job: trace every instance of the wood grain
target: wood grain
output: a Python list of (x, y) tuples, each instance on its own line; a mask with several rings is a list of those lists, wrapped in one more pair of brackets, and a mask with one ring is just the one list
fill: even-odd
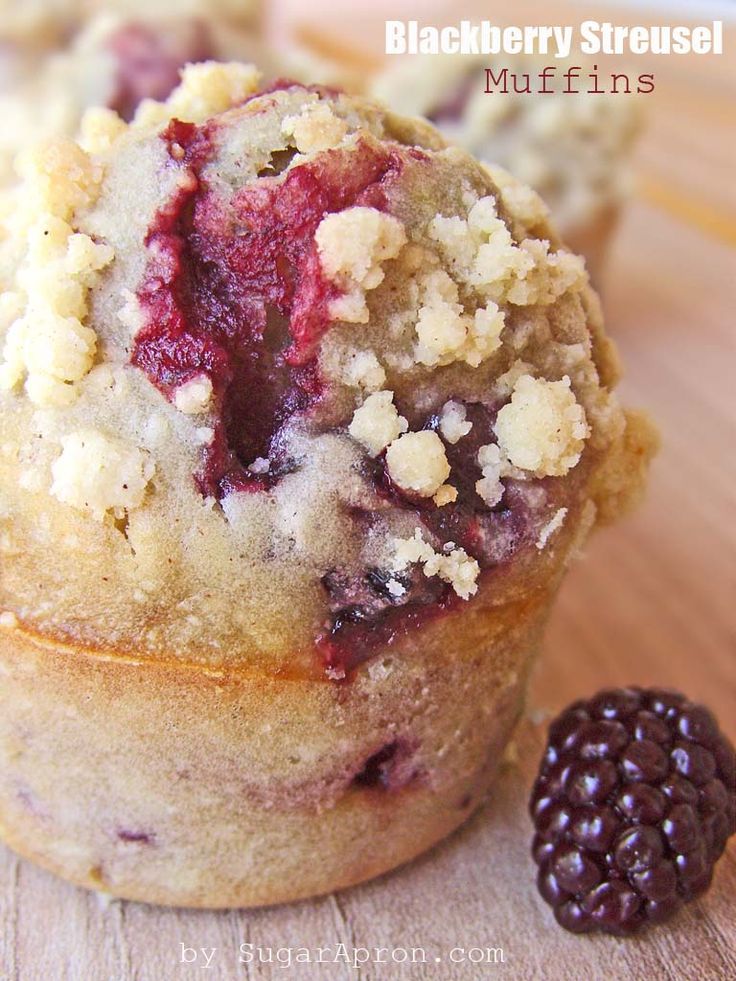
[[(427, 949), (428, 964), (365, 966), (362, 978), (477, 979), (498, 976), (513, 979), (736, 979), (736, 847), (721, 860), (712, 890), (670, 924), (635, 940), (571, 937), (557, 928), (534, 888), (525, 800), (541, 749), (545, 718), (572, 699), (606, 685), (636, 682), (674, 685), (713, 706), (732, 737), (736, 737), (735, 633), (736, 541), (736, 425), (734, 303), (736, 209), (734, 186), (736, 139), (731, 114), (736, 83), (736, 65), (699, 61), (696, 72), (667, 70), (668, 79), (650, 103), (651, 123), (640, 152), (641, 191), (624, 220), (612, 257), (604, 292), (609, 327), (618, 340), (629, 370), (621, 392), (627, 401), (648, 406), (663, 428), (664, 444), (644, 507), (626, 523), (598, 535), (564, 586), (532, 686), (529, 716), (519, 730), (514, 751), (489, 801), (465, 828), (430, 854), (387, 877), (336, 896), (287, 907), (251, 912), (183, 912), (127, 903), (102, 904), (96, 896), (74, 889), (0, 848), (0, 977), (6, 980), (161, 981), (183, 978), (351, 978), (357, 973), (344, 964), (283, 968), (237, 964), (241, 942), (277, 947), (348, 945)], [(494, 965), (450, 964), (448, 954), (455, 947), (502, 947), (505, 963)], [(210, 971), (181, 963), (181, 946), (217, 948)]]

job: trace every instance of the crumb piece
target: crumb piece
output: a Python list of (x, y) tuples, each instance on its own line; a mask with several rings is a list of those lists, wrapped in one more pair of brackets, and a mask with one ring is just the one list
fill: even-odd
[(446, 456), (445, 447), (437, 433), (430, 430), (407, 433), (393, 440), (386, 452), (386, 466), (391, 479), (401, 488), (424, 497), (432, 497), (444, 483), (450, 474), (450, 466)]
[(353, 289), (331, 300), (329, 304), (329, 315), (331, 320), (340, 321), (347, 323), (367, 323), (369, 319), (369, 312), (363, 292), (359, 289)]
[(11, 611), (2, 611), (0, 614), (0, 628), (7, 629), (15, 629), (18, 625), (18, 620), (16, 615)]
[(439, 246), (455, 277), (497, 303), (518, 305), (549, 304), (568, 291), (582, 289), (586, 281), (584, 260), (566, 251), (550, 252), (550, 242), (527, 238), (517, 245), (505, 223), (498, 215), (494, 197), (486, 196), (478, 200), (470, 209), (467, 218), (436, 216), (429, 225), (429, 235)]
[(437, 507), (442, 507), (457, 500), (458, 494), (457, 488), (449, 484), (443, 484), (433, 496), (433, 500)]
[(461, 403), (452, 400), (445, 403), (442, 407), (439, 418), (439, 425), (440, 431), (445, 441), (453, 445), (470, 432), (472, 428), (472, 422), (468, 422), (466, 407)]
[(494, 428), (501, 450), (514, 466), (532, 472), (537, 476), (564, 476), (580, 459), (585, 440), (590, 434), (583, 407), (577, 402), (568, 377), (552, 382), (525, 374), (516, 381), (511, 401), (499, 411)]
[(305, 107), (301, 114), (287, 117), (282, 124), (282, 131), (285, 135), (294, 137), (296, 147), (299, 152), (304, 154), (315, 153), (338, 146), (348, 132), (348, 124), (333, 112), (328, 104), (321, 102), (314, 102)]
[(460, 597), (467, 600), (477, 592), (477, 581), (480, 571), (478, 563), (461, 548), (454, 548), (448, 553), (443, 554), (435, 551), (430, 544), (423, 539), (421, 530), (417, 528), (412, 539), (395, 539), (395, 569), (400, 570), (414, 563), (421, 563), (425, 575), (429, 577), (436, 575), (450, 584)]
[(521, 249), (527, 253), (532, 259), (531, 273), (521, 282), (513, 283), (507, 291), (507, 301), (515, 305), (550, 304), (566, 293), (580, 290), (587, 284), (587, 275), (583, 258), (566, 251), (550, 252), (550, 245), (548, 241), (532, 239), (525, 239), (521, 244)]
[(47, 215), (53, 215), (67, 222), (77, 210), (94, 203), (98, 194), (102, 171), (81, 148), (77, 143), (69, 139), (60, 138), (19, 154), (17, 165), (18, 174), (26, 183), (24, 198), (29, 207), (30, 220)]
[(269, 472), (271, 464), (269, 458), (258, 457), (247, 468), (249, 472), (256, 474), (264, 474)]
[(327, 215), (318, 226), (315, 237), (322, 267), (326, 275), (343, 289), (345, 295), (333, 301), (330, 307), (330, 317), (353, 323), (367, 323), (369, 318), (364, 292), (376, 288), (384, 279), (383, 262), (396, 257), (407, 240), (403, 224), (392, 216), (373, 208), (357, 206)]
[(504, 493), (504, 486), (500, 479), (503, 473), (505, 461), (497, 444), (485, 444), (478, 449), (477, 460), (483, 476), (475, 484), (475, 490), (488, 507), (493, 507), (501, 501)]
[[(77, 396), (76, 386), (44, 374), (38, 373), (29, 373), (25, 385), (25, 392), (31, 402), (36, 406), (58, 408), (67, 407), (73, 404)], [(4, 366), (0, 370), (0, 387), (5, 387), (6, 377), (3, 372)]]
[(395, 598), (399, 598), (406, 594), (406, 587), (396, 579), (392, 578), (387, 580), (386, 585), (386, 589), (391, 596)]
[(372, 351), (353, 351), (343, 372), (343, 379), (345, 383), (355, 387), (360, 387), (370, 391), (375, 391), (381, 388), (385, 382), (386, 378), (385, 370), (376, 356)]
[(177, 118), (189, 122), (201, 122), (242, 102), (257, 91), (262, 75), (254, 65), (237, 62), (222, 63), (208, 61), (186, 65), (181, 74), (181, 83), (172, 93), (167, 101), (168, 118)]
[(97, 199), (102, 172), (82, 149), (71, 141), (59, 140), (21, 156), (19, 172), (25, 179), (21, 207), (16, 218), (19, 233), (25, 236), (27, 244), (26, 256), (16, 275), (16, 286), (25, 299), (24, 308), (7, 330), (0, 369), (0, 387), (11, 390), (26, 379), (26, 393), (34, 404), (42, 406), (69, 405), (77, 395), (74, 383), (86, 375), (92, 367), (96, 346), (96, 333), (85, 325), (88, 291), (95, 285), (100, 271), (113, 260), (112, 248), (75, 231), (70, 223), (75, 210), (92, 204)]
[(473, 367), (477, 367), (501, 346), (501, 335), (504, 324), (504, 315), (493, 300), (471, 314), (466, 314), (460, 301), (457, 285), (443, 269), (436, 269), (424, 274), (419, 280), (420, 294), (420, 308), (415, 328), (418, 340), (414, 354), (416, 362), (431, 367), (463, 361)]
[(417, 528), (411, 538), (394, 540), (395, 556), (394, 567), (398, 570), (404, 569), (409, 565), (419, 562), (424, 563), (435, 555), (435, 551), (429, 543), (424, 540), (421, 529)]
[(500, 167), (494, 165), (482, 164), (489, 174), (501, 193), (505, 208), (517, 219), (527, 226), (533, 226), (546, 221), (549, 216), (549, 209), (539, 194), (528, 185), (511, 176), (507, 171)]
[(116, 141), (128, 128), (126, 123), (114, 110), (104, 107), (94, 107), (86, 110), (81, 121), (79, 144), (86, 153), (93, 155), (98, 155), (108, 152)]
[(213, 388), (211, 379), (206, 374), (200, 374), (181, 385), (175, 390), (174, 402), (177, 409), (186, 414), (199, 414), (207, 411), (211, 403)]
[(536, 542), (537, 549), (542, 550), (546, 545), (550, 537), (558, 530), (562, 527), (569, 509), (563, 507), (557, 510), (552, 518), (541, 530), (538, 538)]
[(50, 492), (61, 502), (90, 513), (98, 520), (102, 520), (108, 510), (113, 510), (119, 516), (142, 503), (146, 488), (154, 472), (154, 465), (143, 451), (120, 440), (108, 437), (96, 430), (81, 430), (62, 437), (62, 452), (52, 466), (53, 483)]
[(477, 592), (477, 581), (480, 571), (479, 565), (475, 559), (467, 555), (464, 549), (456, 548), (446, 555), (435, 553), (434, 558), (424, 564), (424, 573), (429, 576), (437, 575), (442, 579), (450, 583), (457, 595), (466, 600)]
[(210, 445), (214, 439), (215, 433), (214, 429), (211, 427), (200, 427), (195, 430), (195, 439), (198, 444), (204, 446)]
[(393, 402), (393, 391), (379, 391), (368, 396), (363, 403), (355, 412), (348, 430), (351, 436), (368, 450), (370, 455), (375, 456), (409, 429), (407, 420), (399, 414)]
[(199, 123), (243, 102), (249, 96), (256, 92), (262, 76), (255, 66), (238, 62), (222, 63), (208, 61), (186, 65), (181, 74), (181, 82), (164, 103), (148, 99), (143, 100), (137, 109), (132, 125), (137, 128), (144, 127), (156, 127), (174, 118), (187, 122)]

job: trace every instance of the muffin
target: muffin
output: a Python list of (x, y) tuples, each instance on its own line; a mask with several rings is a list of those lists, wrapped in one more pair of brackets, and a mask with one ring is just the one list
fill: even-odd
[(115, 13), (130, 17), (168, 16), (173, 17), (218, 17), (240, 26), (254, 27), (260, 17), (261, 0), (0, 0), (0, 41), (34, 49), (59, 47), (88, 19), (102, 12)]
[(76, 19), (81, 5), (78, 0), (8, 0), (0, 0), (0, 42), (3, 46), (8, 45), (24, 46), (30, 49), (43, 49), (62, 42)]
[(464, 821), (486, 793), (516, 719), (545, 620), (566, 566), (597, 522), (612, 519), (637, 497), (655, 438), (644, 416), (622, 412), (612, 392), (618, 368), (581, 260), (561, 247), (539, 196), (500, 171), (486, 169), (428, 125), (336, 91), (287, 83), (259, 91), (255, 68), (207, 63), (190, 67), (167, 103), (143, 102), (129, 126), (108, 109), (87, 114), (80, 143), (60, 139), (23, 157), (23, 182), (3, 245), (2, 366), (0, 649), (0, 824), (8, 845), (73, 882), (131, 899), (205, 907), (256, 906), (324, 893), (380, 874), (420, 853)]
[(77, 135), (84, 110), (100, 105), (112, 108), (129, 121), (143, 98), (165, 100), (178, 84), (183, 65), (211, 60), (263, 60), (267, 53), (255, 29), (256, 4), (243, 4), (240, 21), (234, 22), (226, 4), (199, 2), (177, 9), (171, 4), (112, 4), (102, 11), (102, 5), (72, 5), (79, 22), (69, 22), (68, 35), (59, 40), (56, 47), (44, 51), (17, 44), (7, 44), (0, 59), (4, 77), (0, 92), (0, 112), (7, 123), (0, 134), (0, 185), (14, 182), (14, 160), (20, 150), (50, 137)]
[[(510, 80), (508, 93), (486, 93), (485, 68), (530, 75), (532, 87), (548, 61), (538, 56), (491, 57), (483, 56), (420, 56), (402, 59), (374, 74), (369, 91), (399, 112), (423, 116), (433, 121), (449, 140), (457, 143), (479, 158), (502, 166), (523, 182), (535, 188), (549, 206), (556, 226), (569, 248), (586, 256), (593, 279), (599, 278), (608, 245), (630, 185), (629, 159), (640, 127), (640, 114), (635, 97), (618, 94), (566, 94), (560, 81), (547, 83), (554, 92), (538, 95), (516, 92)], [(567, 62), (556, 62), (559, 76), (566, 68)]]

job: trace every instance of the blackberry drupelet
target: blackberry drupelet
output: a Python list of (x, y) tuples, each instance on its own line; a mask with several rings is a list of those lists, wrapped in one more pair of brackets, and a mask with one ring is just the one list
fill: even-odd
[(572, 932), (632, 933), (649, 922), (660, 922), (709, 887), (715, 865), (736, 825), (736, 754), (709, 710), (670, 690), (630, 688), (600, 692), (589, 701), (574, 702), (550, 726), (548, 745), (531, 795), (530, 809), (535, 828), (533, 855), (539, 867), (538, 887), (543, 899), (553, 907), (556, 920)]

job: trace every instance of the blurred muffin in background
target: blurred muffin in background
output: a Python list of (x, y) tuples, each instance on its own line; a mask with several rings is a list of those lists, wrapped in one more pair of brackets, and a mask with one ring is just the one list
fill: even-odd
[(260, 19), (261, 0), (0, 0), (0, 43), (21, 45), (33, 48), (61, 47), (90, 17), (103, 12), (119, 14), (125, 16), (216, 17), (242, 27), (254, 28)]
[[(104, 106), (115, 110), (126, 120), (130, 120), (143, 99), (164, 100), (177, 85), (183, 65), (211, 60), (263, 61), (256, 28), (258, 4), (253, 0), (237, 3), (233, 0), (160, 0), (146, 5), (140, 0), (104, 4), (105, 13), (94, 13), (103, 3), (78, 1), (64, 5), (70, 16), (65, 23), (71, 35), (66, 44), (48, 52), (6, 40), (0, 59), (1, 69), (0, 115), (6, 123), (0, 132), (0, 183), (7, 184), (13, 179), (13, 161), (20, 150), (45, 139), (77, 133), (82, 114), (90, 106)], [(62, 4), (31, 4), (26, 20), (17, 19), (17, 28), (31, 24), (31, 14), (35, 11), (34, 23), (54, 25), (61, 40)], [(48, 34), (37, 37), (54, 37), (50, 25)], [(47, 23), (40, 15), (47, 13)]]
[[(485, 93), (485, 69), (508, 69), (518, 74), (530, 73), (532, 82), (547, 62), (537, 57), (518, 56), (495, 61), (486, 57), (446, 56), (418, 56), (404, 59), (374, 73), (369, 84), (371, 94), (402, 114), (423, 116), (434, 123), (450, 141), (459, 144), (481, 160), (503, 166), (524, 183), (530, 184), (544, 199), (561, 234), (572, 250), (585, 255), (594, 280), (599, 278), (608, 244), (630, 185), (629, 158), (642, 122), (637, 100), (621, 94), (569, 94), (558, 91), (547, 95)], [(559, 63), (558, 77), (567, 65)]]
[(4, 47), (9, 45), (24, 46), (40, 49), (60, 44), (69, 33), (79, 15), (82, 5), (81, 0), (0, 0), (0, 42)]

